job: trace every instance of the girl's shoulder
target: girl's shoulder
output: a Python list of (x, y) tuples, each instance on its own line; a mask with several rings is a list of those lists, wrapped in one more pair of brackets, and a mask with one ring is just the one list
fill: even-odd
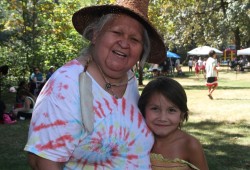
[(197, 146), (198, 145), (200, 145), (200, 143), (198, 139), (186, 132), (182, 130), (178, 129), (178, 132), (177, 130), (174, 136), (171, 140), (169, 140), (170, 142), (165, 144), (171, 145), (178, 146), (178, 148), (184, 149), (187, 150), (185, 149), (190, 149)]
[(196, 150), (196, 149), (201, 147), (201, 144), (199, 140), (195, 137), (190, 134), (189, 134), (186, 132), (182, 131), (182, 137), (183, 143), (185, 143), (187, 149), (190, 151)]

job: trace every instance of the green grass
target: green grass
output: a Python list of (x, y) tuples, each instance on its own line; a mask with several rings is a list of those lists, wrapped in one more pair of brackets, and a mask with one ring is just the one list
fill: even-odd
[(28, 130), (29, 124), (29, 120), (24, 120), (26, 121), (18, 121), (18, 123), (10, 125), (0, 125), (0, 132), (1, 136), (0, 145), (0, 170), (28, 170), (30, 169), (28, 165), (27, 160), (26, 152), (23, 151), (23, 149), (27, 140)]
[[(196, 79), (194, 75), (186, 72), (186, 77), (172, 77), (181, 83), (186, 91), (188, 98), (188, 106), (190, 111), (189, 120), (184, 126), (183, 129), (198, 138), (201, 142), (203, 146), (209, 166), (210, 170), (245, 170), (250, 169), (250, 104), (250, 72), (244, 73), (237, 73), (237, 78), (235, 72), (223, 70), (219, 75), (219, 87), (214, 93), (214, 100), (210, 100), (207, 95), (207, 89), (204, 83), (204, 79)], [(29, 170), (27, 162), (26, 154), (23, 150), (27, 139), (29, 120), (25, 120), (13, 125), (0, 125), (0, 132), (1, 136), (0, 145), (0, 170)], [(7, 92), (4, 96), (5, 101), (9, 104), (14, 102), (14, 95)], [(145, 85), (149, 80), (144, 80)], [(139, 88), (142, 90), (143, 86)]]
[(222, 170), (226, 169), (229, 170), (250, 169), (250, 151), (249, 153), (250, 148), (249, 146), (250, 142), (249, 131), (250, 127), (249, 122), (243, 121), (235, 123), (231, 123), (220, 121), (217, 122), (213, 121), (203, 121), (199, 122), (189, 122), (185, 127), (186, 130), (195, 136), (200, 139), (200, 140), (203, 145), (204, 149), (210, 169), (215, 170)]

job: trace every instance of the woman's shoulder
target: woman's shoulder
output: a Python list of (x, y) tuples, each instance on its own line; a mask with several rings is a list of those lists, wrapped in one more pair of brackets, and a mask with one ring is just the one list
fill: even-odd
[(35, 99), (30, 96), (26, 96), (25, 99), (25, 103), (28, 104), (33, 104), (34, 106), (35, 102)]
[(66, 63), (55, 71), (52, 75), (50, 79), (53, 80), (58, 80), (71, 79), (75, 80), (73, 79), (78, 79), (79, 74), (82, 72), (84, 67), (83, 66), (78, 60), (74, 59)]
[(63, 70), (78, 69), (82, 70), (83, 68), (83, 66), (81, 62), (79, 61), (77, 60), (79, 59), (74, 59), (70, 61), (69, 61), (63, 65), (63, 66), (59, 68), (59, 72), (61, 70), (62, 71)]

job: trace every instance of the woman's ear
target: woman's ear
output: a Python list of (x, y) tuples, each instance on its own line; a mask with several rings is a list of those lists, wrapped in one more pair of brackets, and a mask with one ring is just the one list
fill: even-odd
[(93, 36), (92, 37), (91, 44), (95, 44), (96, 42), (96, 41), (98, 34), (96, 31), (93, 31)]

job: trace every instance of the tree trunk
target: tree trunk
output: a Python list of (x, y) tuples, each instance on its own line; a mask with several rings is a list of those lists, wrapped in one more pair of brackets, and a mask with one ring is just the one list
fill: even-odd
[(240, 31), (238, 26), (234, 31), (235, 41), (236, 49), (239, 50), (240, 48), (240, 41), (241, 43), (240, 35)]
[(139, 66), (139, 85), (143, 85), (143, 68)]

